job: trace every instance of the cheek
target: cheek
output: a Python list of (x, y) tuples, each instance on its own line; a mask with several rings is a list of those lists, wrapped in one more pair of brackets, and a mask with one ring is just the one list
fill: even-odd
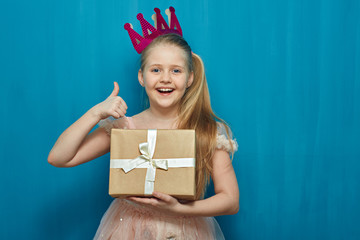
[(155, 77), (154, 79), (154, 76), (145, 76), (143, 79), (144, 87), (147, 88), (153, 88), (156, 84), (157, 81)]
[(188, 88), (189, 80), (189, 76), (187, 75), (184, 81), (184, 87), (187, 88)]

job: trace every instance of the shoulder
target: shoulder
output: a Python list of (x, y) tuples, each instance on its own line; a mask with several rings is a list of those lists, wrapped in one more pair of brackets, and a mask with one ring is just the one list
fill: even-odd
[(238, 149), (238, 145), (236, 140), (237, 139), (233, 138), (233, 135), (229, 127), (222, 122), (217, 122), (217, 129), (216, 144), (216, 148), (222, 150), (224, 150), (230, 153), (234, 153)]

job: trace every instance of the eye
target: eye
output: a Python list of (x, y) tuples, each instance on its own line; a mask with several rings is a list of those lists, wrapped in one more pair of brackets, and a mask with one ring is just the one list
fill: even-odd
[(152, 70), (151, 68), (151, 72), (157, 73), (161, 71), (157, 68), (153, 68)]
[(176, 73), (181, 73), (181, 70), (179, 69), (174, 69), (173, 72)]

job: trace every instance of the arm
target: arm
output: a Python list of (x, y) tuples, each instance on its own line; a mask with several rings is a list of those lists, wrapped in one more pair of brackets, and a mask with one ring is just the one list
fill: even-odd
[(48, 157), (48, 163), (57, 167), (72, 167), (87, 162), (100, 156), (109, 151), (109, 147), (110, 141), (109, 137), (104, 129), (99, 128), (90, 134), (88, 134), (95, 125), (99, 122), (98, 118), (94, 115), (91, 110), (91, 109), (61, 134), (51, 150)]
[(180, 203), (174, 198), (169, 195), (163, 193), (155, 192), (153, 194), (155, 198), (141, 198), (131, 197), (129, 199), (142, 204), (150, 206), (171, 214), (187, 216), (214, 216), (236, 214), (239, 209), (239, 191), (235, 173), (228, 153), (223, 150), (216, 150), (213, 159), (213, 167), (212, 178), (214, 183), (215, 195), (209, 198), (203, 200), (199, 200), (183, 204)]
[(179, 207), (179, 213), (184, 215), (205, 216), (214, 216), (236, 214), (239, 209), (239, 190), (237, 181), (236, 177), (229, 155), (226, 151), (222, 150), (216, 150), (213, 159), (213, 167), (212, 178), (214, 185), (215, 195), (204, 200), (200, 200), (185, 204)]
[(102, 119), (112, 116), (118, 118), (125, 115), (127, 107), (125, 102), (118, 96), (119, 88), (116, 82), (114, 84), (114, 89), (111, 95), (103, 102), (98, 104), (85, 113), (85, 114), (62, 133), (54, 145), (48, 156), (48, 162), (57, 167), (72, 167), (87, 162), (104, 154), (109, 151), (110, 139), (105, 130), (100, 128), (89, 134), (92, 128)]

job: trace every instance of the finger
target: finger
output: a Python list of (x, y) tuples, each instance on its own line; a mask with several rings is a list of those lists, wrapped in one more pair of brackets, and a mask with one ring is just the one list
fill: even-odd
[(112, 96), (117, 96), (119, 92), (119, 86), (117, 82), (114, 82), (114, 88), (111, 94), (109, 95)]
[(126, 103), (121, 97), (121, 104), (125, 106), (126, 110), (128, 108)]
[(125, 116), (125, 113), (121, 111), (119, 112), (118, 112), (120, 116), (119, 118), (121, 118)]
[(115, 118), (117, 119), (121, 117), (121, 115), (118, 111), (114, 110), (110, 112), (110, 115)]
[(116, 98), (116, 105), (120, 106), (124, 106), (125, 110), (126, 109), (128, 108), (126, 103), (121, 97), (117, 96), (116, 95), (117, 100)]
[(126, 114), (126, 110), (125, 106), (119, 105), (121, 106), (118, 106), (117, 110), (120, 111), (125, 115)]
[(172, 199), (173, 198), (169, 195), (159, 192), (153, 192), (153, 196), (161, 200), (166, 202), (170, 202)]
[(133, 197), (127, 197), (126, 199), (131, 201), (135, 203), (143, 206), (147, 206), (147, 204), (145, 204), (138, 199), (139, 198)]
[(125, 116), (126, 112), (126, 110), (120, 107), (116, 107), (118, 108), (114, 110), (119, 113), (121, 117)]
[(156, 205), (157, 201), (153, 198), (145, 198), (133, 197), (129, 197), (129, 199), (135, 202), (142, 204), (149, 205), (154, 205), (152, 206)]
[(109, 114), (113, 115), (114, 114), (115, 116), (112, 117), (115, 117), (116, 116), (116, 118), (119, 118), (125, 116), (126, 112), (126, 108), (125, 110), (123, 106), (122, 108), (121, 105), (114, 105), (111, 110), (111, 113)]

